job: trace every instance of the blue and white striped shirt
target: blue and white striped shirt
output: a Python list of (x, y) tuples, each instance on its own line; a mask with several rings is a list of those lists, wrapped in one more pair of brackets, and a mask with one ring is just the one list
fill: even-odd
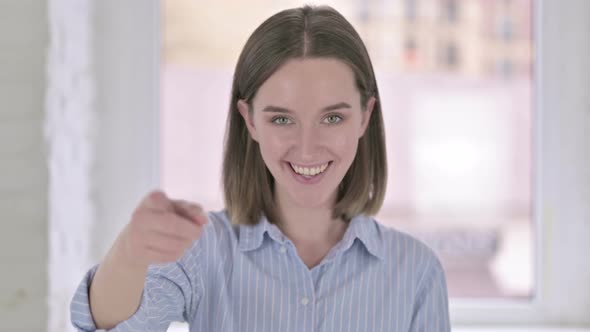
[[(293, 244), (276, 226), (263, 217), (256, 226), (232, 225), (225, 211), (209, 213), (209, 221), (201, 237), (185, 255), (175, 263), (149, 266), (140, 306), (134, 314), (110, 331), (165, 331), (172, 321), (187, 321), (191, 331), (253, 331), (257, 332), (274, 331), (408, 331), (441, 332), (450, 331), (447, 291), (443, 269), (433, 252), (420, 242), (408, 235), (383, 226), (370, 217), (360, 215), (352, 219), (341, 241), (331, 249), (322, 262), (310, 270), (299, 257)], [(71, 320), (80, 331), (96, 331), (88, 303), (88, 287), (96, 270), (96, 265), (86, 275), (73, 298), (71, 305)]]

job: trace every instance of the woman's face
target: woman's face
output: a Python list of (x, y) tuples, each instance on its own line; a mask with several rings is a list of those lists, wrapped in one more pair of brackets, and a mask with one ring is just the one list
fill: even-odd
[(252, 138), (259, 143), (262, 157), (267, 167), (275, 179), (275, 191), (280, 203), (294, 204), (298, 207), (331, 207), (335, 201), (338, 186), (352, 163), (357, 150), (358, 141), (365, 132), (374, 104), (374, 98), (369, 99), (366, 111), (361, 111), (360, 94), (356, 87), (353, 72), (345, 63), (335, 59), (317, 58), (291, 60), (276, 71), (259, 89), (253, 101), (253, 114), (248, 114), (248, 105), (243, 101), (238, 101), (238, 109), (245, 120)]

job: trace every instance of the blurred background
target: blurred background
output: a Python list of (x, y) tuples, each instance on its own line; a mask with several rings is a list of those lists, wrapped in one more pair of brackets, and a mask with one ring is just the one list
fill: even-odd
[[(320, 1), (272, 0), (161, 0), (143, 1), (5, 0), (0, 3), (0, 165), (0, 256), (3, 274), (0, 289), (0, 331), (70, 331), (68, 302), (86, 270), (101, 260), (141, 197), (154, 188), (162, 188), (171, 196), (200, 202), (207, 210), (223, 209), (220, 182), (221, 158), (233, 68), (246, 39), (262, 21), (280, 10), (307, 4), (327, 4), (337, 9), (353, 24), (365, 42), (374, 65), (380, 91), (386, 129), (389, 176), (384, 206), (376, 218), (381, 223), (413, 234), (434, 249), (443, 262), (449, 287), (453, 327), (458, 331), (581, 331), (590, 327), (590, 261), (584, 255), (590, 248), (590, 38), (590, 0), (330, 0)], [(185, 324), (173, 325), (169, 331), (187, 331)]]

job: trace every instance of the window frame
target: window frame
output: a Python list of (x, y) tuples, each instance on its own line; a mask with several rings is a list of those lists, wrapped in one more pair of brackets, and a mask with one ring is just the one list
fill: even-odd
[[(590, 216), (590, 207), (577, 204), (551, 192), (583, 190), (570, 187), (559, 178), (565, 172), (567, 163), (560, 163), (555, 160), (571, 159), (580, 165), (570, 175), (570, 184), (590, 183), (590, 162), (572, 152), (566, 156), (559, 146), (570, 144), (579, 151), (583, 151), (584, 145), (581, 140), (568, 139), (568, 129), (583, 131), (584, 124), (571, 128), (574, 121), (566, 124), (558, 119), (564, 114), (562, 106), (568, 105), (572, 111), (566, 115), (568, 119), (576, 118), (574, 112), (584, 109), (584, 100), (590, 103), (590, 96), (581, 88), (590, 84), (581, 84), (584, 79), (582, 74), (575, 75), (562, 70), (563, 54), (574, 55), (567, 58), (579, 65), (581, 73), (590, 73), (590, 56), (582, 58), (576, 50), (580, 44), (588, 51), (590, 43), (583, 41), (583, 27), (590, 18), (590, 3), (570, 1), (566, 10), (554, 1), (534, 0), (532, 17), (534, 61), (533, 66), (533, 114), (532, 133), (533, 151), (532, 204), (535, 241), (535, 295), (531, 301), (499, 300), (452, 300), (450, 306), (452, 321), (455, 326), (490, 325), (546, 325), (590, 326), (590, 279), (576, 278), (572, 280), (560, 272), (581, 270), (580, 274), (590, 275), (590, 263), (576, 267), (575, 260), (566, 258), (571, 251), (582, 252), (590, 250), (589, 242), (584, 240), (584, 234), (588, 234), (582, 220), (556, 227), (556, 219), (568, 215)], [(570, 285), (569, 289), (579, 294), (588, 294), (572, 298), (572, 293), (561, 291), (562, 285)], [(568, 33), (572, 37), (564, 42), (562, 38), (564, 26), (572, 28)], [(573, 249), (562, 245), (570, 241), (581, 246)], [(569, 208), (576, 211), (570, 214), (559, 212)], [(590, 129), (585, 135), (590, 140)]]

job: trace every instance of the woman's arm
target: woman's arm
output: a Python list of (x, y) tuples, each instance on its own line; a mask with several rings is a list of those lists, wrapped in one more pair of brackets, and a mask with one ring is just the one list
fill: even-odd
[[(137, 310), (123, 320), (115, 324), (110, 332), (148, 331), (157, 332), (165, 332), (172, 321), (185, 321), (194, 315), (203, 293), (201, 286), (199, 270), (199, 264), (193, 263), (199, 248), (196, 246), (178, 262), (167, 264), (150, 266), (146, 275), (143, 291), (139, 298)], [(98, 267), (94, 266), (87, 274), (80, 285), (71, 303), (71, 319), (74, 326), (81, 332), (92, 332), (98, 329), (90, 309), (89, 290)]]
[(135, 265), (126, 262), (118, 252), (118, 244), (116, 242), (112, 249), (107, 255), (102, 263), (97, 270), (90, 287), (89, 295), (91, 313), (97, 328), (102, 329), (111, 329), (121, 322), (127, 319), (136, 312), (140, 304), (148, 267), (147, 266)]
[[(157, 319), (161, 314), (168, 318), (179, 319), (193, 303), (191, 282), (180, 264), (179, 260), (201, 235), (203, 227), (207, 222), (207, 218), (200, 207), (183, 201), (169, 200), (162, 192), (153, 192), (145, 198), (135, 211), (130, 222), (121, 233), (95, 273), (89, 273), (72, 301), (72, 321), (83, 331), (99, 329), (111, 329), (137, 315), (143, 317), (134, 317), (138, 324), (147, 324), (151, 321), (158, 325), (166, 323)], [(76, 323), (77, 317), (81, 321)]]

